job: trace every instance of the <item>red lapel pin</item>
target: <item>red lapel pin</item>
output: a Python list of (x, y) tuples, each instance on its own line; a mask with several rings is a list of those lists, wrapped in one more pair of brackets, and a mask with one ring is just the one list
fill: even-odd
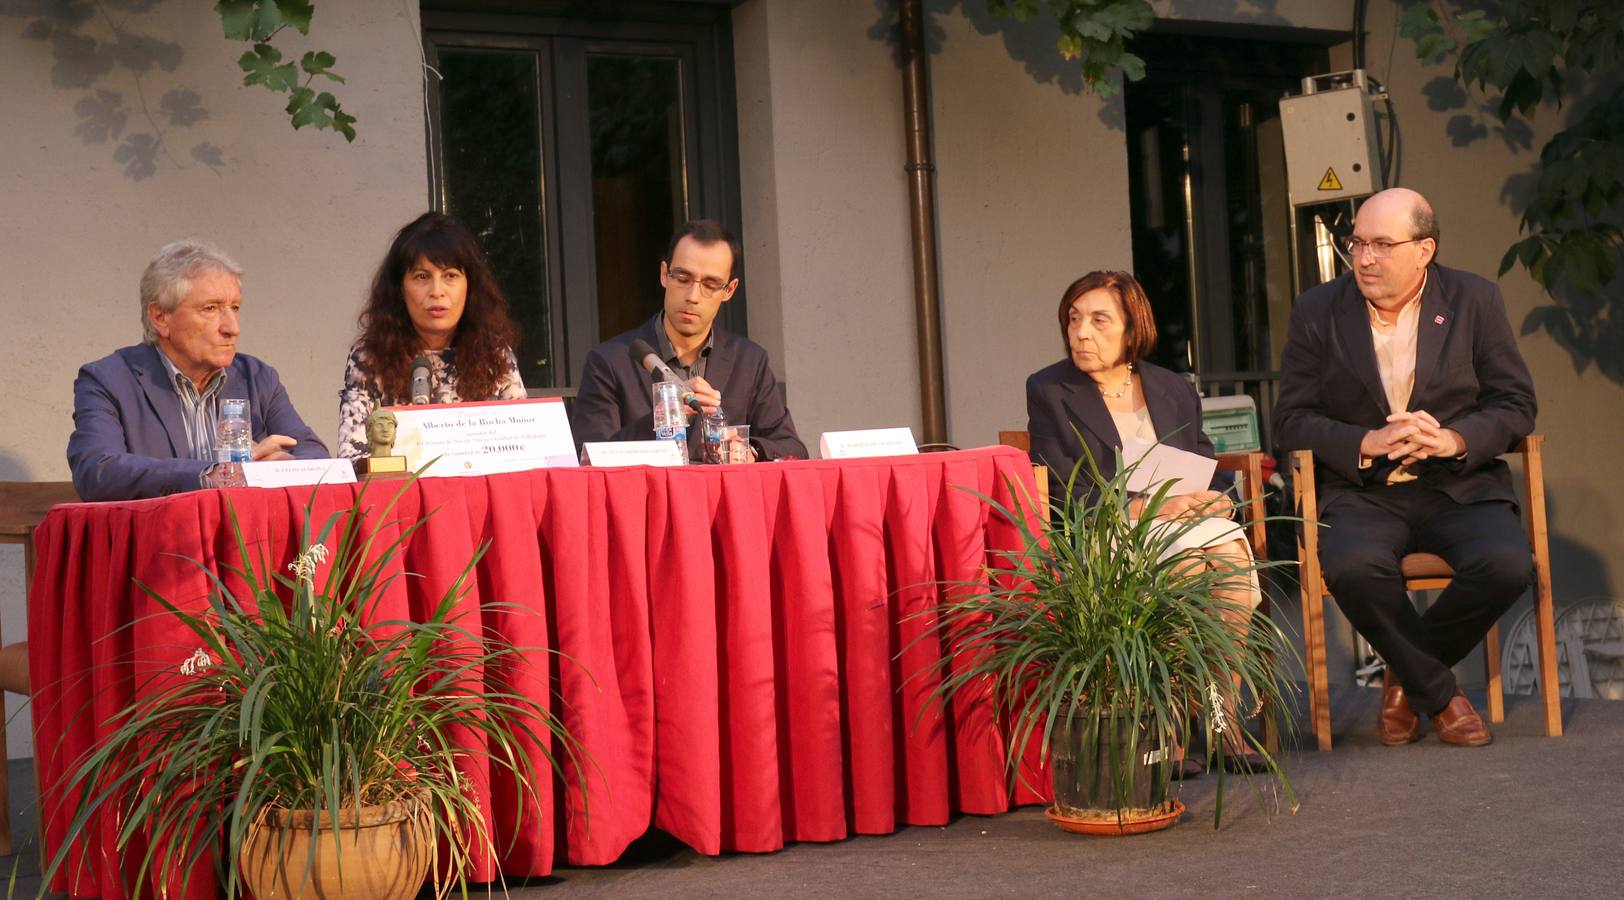
[(1445, 324), (1445, 317), (1442, 315), (1437, 315), (1434, 319), (1435, 324), (1440, 325)]

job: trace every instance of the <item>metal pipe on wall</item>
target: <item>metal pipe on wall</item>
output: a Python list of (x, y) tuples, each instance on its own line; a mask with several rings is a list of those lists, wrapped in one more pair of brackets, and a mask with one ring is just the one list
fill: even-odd
[(945, 390), (941, 330), (940, 295), (936, 234), (937, 224), (934, 202), (935, 172), (930, 139), (930, 102), (922, 0), (901, 0), (898, 11), (903, 65), (903, 79), (912, 259), (913, 265), (922, 412), (922, 436), (925, 443), (946, 442)]

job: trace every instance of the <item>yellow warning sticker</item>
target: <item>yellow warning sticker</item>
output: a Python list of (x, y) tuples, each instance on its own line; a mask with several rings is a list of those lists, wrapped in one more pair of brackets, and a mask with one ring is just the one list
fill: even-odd
[(1318, 184), (1317, 189), (1321, 191), (1340, 191), (1344, 189), (1341, 182), (1332, 168), (1328, 168)]

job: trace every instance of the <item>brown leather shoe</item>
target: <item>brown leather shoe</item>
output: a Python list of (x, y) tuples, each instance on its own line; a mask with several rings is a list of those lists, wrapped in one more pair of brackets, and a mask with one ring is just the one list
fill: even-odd
[(1420, 737), (1420, 720), (1406, 699), (1402, 686), (1390, 670), (1384, 674), (1382, 701), (1378, 721), (1378, 738), (1384, 745), (1399, 746), (1413, 742)]
[(1434, 730), (1442, 742), (1461, 746), (1482, 746), (1492, 742), (1492, 735), (1484, 722), (1461, 691), (1457, 691), (1446, 707), (1431, 717)]

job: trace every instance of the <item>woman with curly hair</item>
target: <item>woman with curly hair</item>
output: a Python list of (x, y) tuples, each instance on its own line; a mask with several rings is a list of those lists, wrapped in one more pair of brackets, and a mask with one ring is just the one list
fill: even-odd
[(512, 349), (517, 333), (508, 315), (506, 298), (471, 233), (453, 217), (429, 211), (400, 230), (376, 273), (367, 302), (359, 317), (360, 336), (349, 352), (341, 394), (339, 452), (343, 458), (367, 456), (366, 419), (377, 408), (409, 403), (412, 362), (420, 354), (430, 361), (432, 403), (523, 399), (526, 395)]

